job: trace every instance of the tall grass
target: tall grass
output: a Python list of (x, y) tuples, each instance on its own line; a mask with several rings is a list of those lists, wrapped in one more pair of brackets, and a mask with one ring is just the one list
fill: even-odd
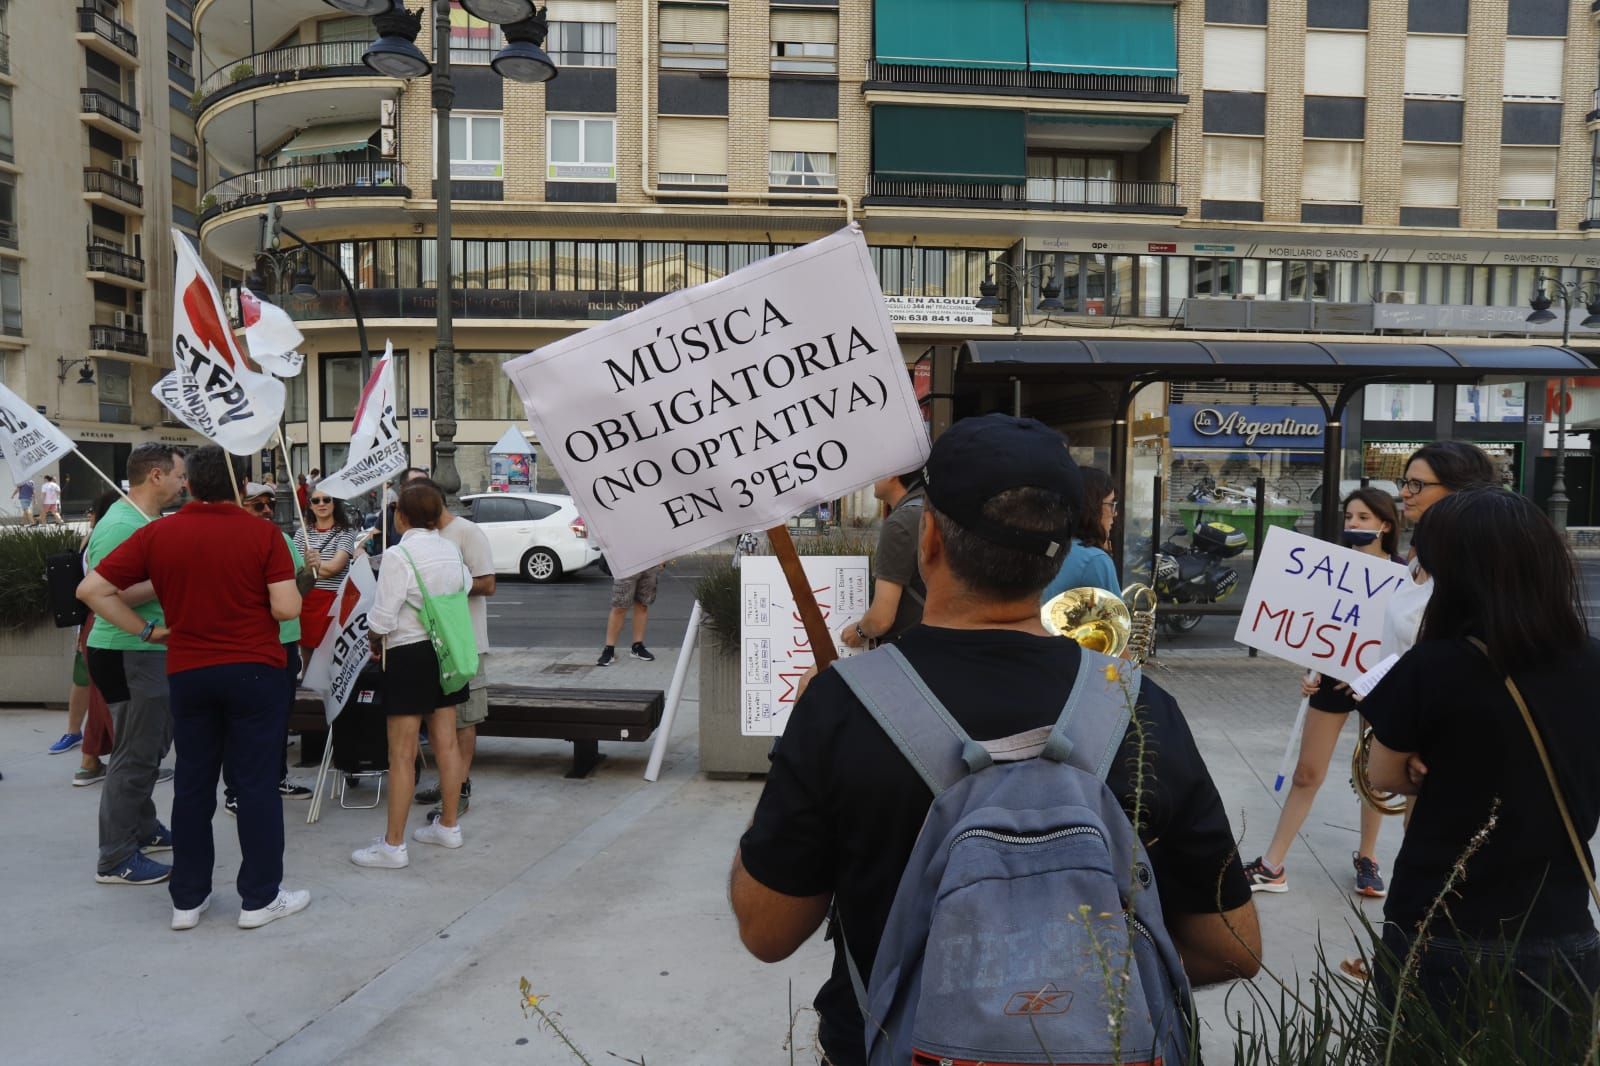
[(76, 550), (81, 533), (59, 527), (16, 527), (0, 528), (0, 630), (12, 631), (30, 628), (52, 621), (45, 576), (45, 557), (59, 552)]

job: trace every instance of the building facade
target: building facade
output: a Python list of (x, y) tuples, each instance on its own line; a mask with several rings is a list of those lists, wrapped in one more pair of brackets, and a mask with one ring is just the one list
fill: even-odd
[[(194, 434), (168, 423), (149, 389), (170, 365), (172, 260), (168, 230), (175, 225), (197, 236), (198, 145), (189, 109), (192, 84), (192, 38), (189, 4), (176, 0), (84, 0), (80, 3), (0, 3), (0, 371), (5, 382), (63, 429), (96, 466), (119, 478), (131, 445), (155, 437), (190, 443)], [(107, 487), (74, 456), (58, 470), (69, 512), (80, 510)], [(0, 496), (10, 495), (9, 472), (0, 469)]]
[[(944, 373), (962, 339), (991, 336), (1314, 339), (1379, 343), (1396, 336), (1448, 336), (1461, 343), (1559, 339), (1559, 328), (1525, 323), (1539, 277), (1600, 282), (1597, 66), (1600, 32), (1586, 0), (1287, 0), (909, 0), (780, 0), (774, 3), (658, 0), (551, 0), (549, 50), (561, 73), (543, 87), (504, 82), (488, 69), (500, 32), (457, 10), (450, 33), (456, 95), (451, 137), (456, 440), (464, 493), (490, 482), (490, 448), (523, 414), (501, 366), (508, 357), (831, 231), (852, 217), (863, 225), (919, 388)], [(373, 75), (359, 60), (374, 31), (317, 0), (199, 0), (196, 118), (206, 172), (199, 219), (206, 252), (237, 279), (253, 266), (262, 204), (281, 203), (285, 225), (338, 259), (352, 280), (374, 349), (389, 337), (402, 357), (403, 426), (417, 464), (431, 466), (434, 442), (435, 182), (428, 78), (403, 84)], [(1456, 435), (1491, 444), (1512, 483), (1540, 498), (1550, 470), (1552, 396), (1542, 383), (1506, 382), (1474, 388), (1395, 386), (1371, 389), (1344, 430), (1348, 475), (1391, 480), (1413, 442)], [(1296, 449), (1190, 432), (1195, 411), (1241, 412), (1239, 425), (1318, 408), (1301, 389), (1220, 384), (1143, 391), (1131, 443), (1136, 470), (1163, 474), (1175, 494), (1204, 477), (1243, 483), (1264, 475), (1287, 507), (1310, 507), (1320, 476)], [(291, 307), (308, 338), (308, 370), (291, 388), (288, 428), (295, 471), (341, 464), (361, 376), (354, 317), (334, 272), (316, 265), (317, 300)], [(1084, 461), (1109, 462), (1111, 412), (1094, 391), (1042, 380), (962, 390), (951, 410), (1019, 409), (1066, 429)], [(1588, 437), (1570, 437), (1573, 525), (1596, 524)], [(1600, 383), (1575, 383), (1573, 423), (1600, 419)], [(987, 279), (997, 284), (1000, 311), (977, 309)], [(540, 487), (560, 485), (541, 455)], [(416, 43), (432, 54), (431, 18)]]

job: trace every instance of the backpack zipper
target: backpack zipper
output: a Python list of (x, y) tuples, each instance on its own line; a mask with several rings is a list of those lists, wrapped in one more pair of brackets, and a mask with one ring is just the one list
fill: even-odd
[(1091, 835), (1104, 839), (1100, 831), (1090, 826), (1070, 826), (1053, 832), (1042, 834), (1008, 834), (986, 829), (976, 828), (965, 831), (952, 841), (951, 848), (970, 838), (981, 838), (1008, 844), (1023, 845), (1045, 844), (1068, 837), (1080, 835)]

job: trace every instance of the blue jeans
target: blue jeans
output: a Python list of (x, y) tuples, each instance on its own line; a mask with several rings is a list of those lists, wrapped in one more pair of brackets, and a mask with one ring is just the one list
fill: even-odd
[(218, 780), (224, 766), (238, 801), (237, 829), (242, 856), (236, 885), (245, 909), (260, 909), (275, 900), (281, 880), (284, 839), (282, 803), (277, 790), (288, 711), (284, 697), (285, 677), (283, 670), (261, 664), (229, 664), (178, 672), (169, 677), (175, 744), (177, 755), (171, 827), (174, 839), (174, 861), (169, 889), (175, 909), (194, 909), (210, 894), (215, 857), (211, 821), (215, 811)]
[[(300, 649), (298, 643), (285, 643), (283, 646), (286, 656), (285, 676), (286, 686), (285, 700), (288, 713), (292, 712), (298, 688), (301, 668)], [(288, 738), (286, 734), (282, 746), (283, 753), (280, 763), (279, 782), (287, 781), (288, 775), (287, 752)], [(235, 792), (225, 764), (223, 774), (225, 799), (231, 800), (235, 798)]]

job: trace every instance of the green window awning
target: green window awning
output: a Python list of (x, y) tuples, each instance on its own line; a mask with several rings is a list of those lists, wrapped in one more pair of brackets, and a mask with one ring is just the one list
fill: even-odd
[(1019, 111), (967, 108), (946, 108), (888, 105), (873, 107), (873, 173), (880, 178), (902, 181), (1023, 185), (1026, 179), (1026, 112)]
[(1161, 77), (1176, 77), (1177, 71), (1174, 7), (1166, 4), (1088, 0), (1029, 0), (1027, 7), (1029, 58), (1032, 69), (1060, 72)]
[(874, 26), (876, 60), (892, 64), (1021, 69), (1026, 68), (1027, 28), (1024, 0), (876, 0)]
[(361, 151), (367, 148), (371, 138), (378, 130), (378, 122), (370, 120), (334, 123), (310, 127), (303, 130), (280, 149), (277, 154), (279, 158), (294, 158)]

